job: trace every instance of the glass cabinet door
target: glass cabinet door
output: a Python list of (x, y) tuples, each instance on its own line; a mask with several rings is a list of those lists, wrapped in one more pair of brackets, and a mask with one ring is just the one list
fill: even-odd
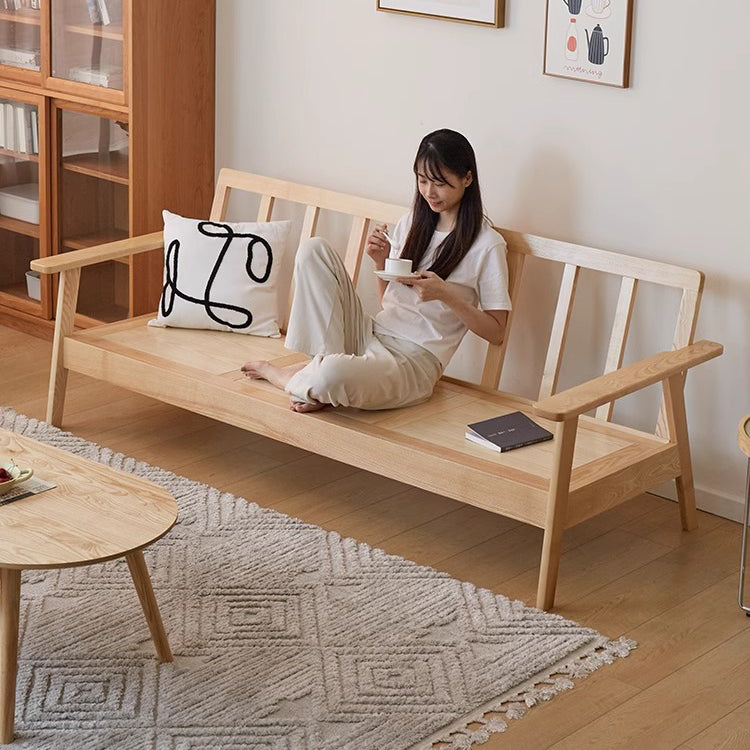
[(52, 0), (51, 50), (52, 54), (52, 77), (122, 91), (123, 87), (124, 52), (123, 39), (123, 0)]
[(39, 277), (28, 270), (31, 260), (40, 256), (40, 220), (39, 109), (37, 105), (7, 97), (0, 92), (0, 293), (4, 304), (38, 313), (41, 296)]
[[(59, 251), (64, 252), (126, 238), (129, 233), (129, 157), (128, 126), (126, 122), (71, 109), (58, 109), (56, 113), (60, 154), (57, 223)], [(129, 310), (130, 264), (128, 259), (103, 263), (82, 270), (78, 312), (96, 320), (114, 320), (127, 317)]]
[(40, 71), (40, 6), (41, 0), (0, 0), (0, 65), (26, 70)]

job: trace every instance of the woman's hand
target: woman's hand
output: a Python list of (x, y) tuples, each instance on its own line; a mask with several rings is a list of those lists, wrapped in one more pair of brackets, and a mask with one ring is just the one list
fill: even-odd
[(387, 224), (379, 224), (374, 229), (367, 239), (366, 250), (367, 254), (373, 261), (377, 270), (383, 270), (385, 266), (385, 260), (389, 257), (390, 251), (390, 244), (384, 234)]
[(439, 300), (446, 304), (467, 327), (471, 331), (492, 344), (500, 344), (504, 340), (508, 314), (507, 310), (481, 310), (462, 298), (452, 289), (453, 285), (445, 281), (432, 271), (420, 271), (419, 276), (409, 277), (401, 277), (396, 280), (413, 288), (421, 301), (426, 302), (434, 300)]
[(451, 291), (450, 284), (445, 281), (435, 273), (431, 271), (421, 271), (419, 276), (409, 277), (400, 277), (397, 281), (413, 288), (421, 301), (426, 302), (434, 300), (440, 300), (450, 305)]

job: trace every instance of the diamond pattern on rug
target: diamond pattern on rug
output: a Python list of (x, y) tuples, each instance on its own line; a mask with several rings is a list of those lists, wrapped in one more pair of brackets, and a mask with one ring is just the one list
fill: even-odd
[(371, 709), (380, 710), (387, 707), (395, 713), (410, 713), (448, 709), (463, 699), (463, 678), (460, 665), (452, 652), (438, 647), (422, 649), (417, 653), (410, 647), (385, 647), (376, 649), (370, 648), (329, 649), (325, 656), (324, 670), (328, 687), (328, 706), (331, 711), (343, 714)]
[(158, 665), (154, 662), (102, 658), (62, 660), (48, 658), (43, 660), (23, 659), (19, 666), (16, 695), (24, 698), (17, 710), (17, 733), (23, 729), (52, 728), (64, 729), (74, 724), (77, 729), (96, 728), (110, 723), (120, 728), (124, 726), (150, 728), (153, 724)]
[(175, 495), (181, 512), (177, 526), (144, 552), (175, 659), (172, 664), (158, 664), (125, 560), (54, 571), (25, 571), (22, 578), (21, 634), (16, 721), (16, 748), (92, 750), (200, 750), (210, 748), (253, 750), (408, 750), (428, 748), (439, 738), (449, 747), (466, 749), (506, 726), (504, 720), (483, 718), (490, 711), (518, 718), (528, 706), (573, 686), (568, 676), (582, 677), (635, 647), (630, 641), (612, 642), (596, 632), (554, 614), (542, 612), (434, 570), (118, 454), (6, 409), (0, 412), (0, 426), (159, 483)]

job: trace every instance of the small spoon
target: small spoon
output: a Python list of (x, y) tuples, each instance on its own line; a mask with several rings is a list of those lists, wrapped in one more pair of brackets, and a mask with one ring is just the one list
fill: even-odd
[(381, 230), (383, 234), (390, 244), (391, 246), (394, 250), (398, 248), (398, 246), (392, 238), (384, 228), (383, 230)]

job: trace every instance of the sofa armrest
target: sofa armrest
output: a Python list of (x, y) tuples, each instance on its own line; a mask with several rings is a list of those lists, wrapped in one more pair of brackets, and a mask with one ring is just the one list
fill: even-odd
[(83, 267), (140, 253), (163, 248), (163, 231), (152, 233), (46, 257), (32, 260), (30, 265), (33, 270), (43, 274), (51, 274)]
[(723, 346), (714, 342), (703, 340), (670, 352), (662, 352), (593, 379), (587, 382), (541, 400), (533, 404), (534, 415), (555, 421), (564, 421), (580, 415), (603, 404), (607, 403), (663, 380), (722, 354)]

